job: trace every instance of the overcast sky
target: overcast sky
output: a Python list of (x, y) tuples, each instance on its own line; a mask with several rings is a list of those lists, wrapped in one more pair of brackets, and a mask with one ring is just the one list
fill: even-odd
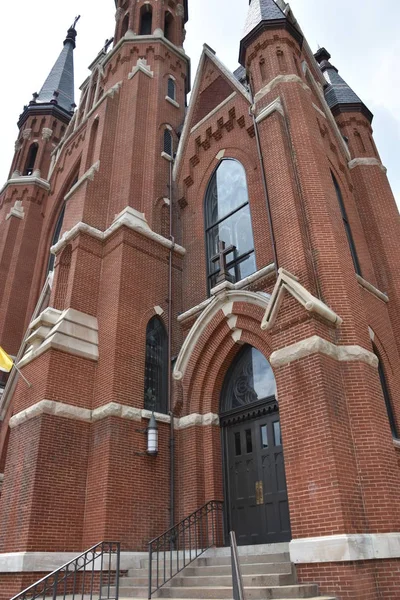
[[(391, 0), (338, 0), (322, 3), (318, 0), (292, 0), (291, 6), (313, 50), (324, 45), (332, 55), (331, 61), (339, 70), (341, 74), (375, 115), (373, 124), (376, 142), (389, 176), (396, 199), (400, 205), (400, 66), (400, 39), (398, 26), (400, 19), (400, 2)], [(21, 0), (14, 2), (2, 0), (0, 4), (0, 21), (2, 25), (0, 44), (2, 79), (0, 99), (0, 128), (2, 135), (0, 150), (0, 187), (6, 180), (13, 154), (14, 143), (18, 134), (16, 123), (24, 105), (28, 103), (33, 92), (39, 91), (60, 50), (68, 28), (77, 14), (81, 14), (75, 58), (76, 88), (87, 77), (87, 68), (107, 38), (114, 34), (115, 0)], [(194, 77), (203, 43), (209, 44), (225, 64), (233, 70), (237, 65), (238, 49), (249, 0), (189, 0), (189, 18), (185, 48), (192, 61), (192, 77)]]

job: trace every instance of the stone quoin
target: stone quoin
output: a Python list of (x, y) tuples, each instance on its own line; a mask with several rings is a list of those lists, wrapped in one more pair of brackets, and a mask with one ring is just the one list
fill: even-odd
[[(77, 39), (76, 23), (69, 29), (60, 54), (42, 88), (24, 108), (18, 122), (19, 133), (8, 179), (0, 191), (0, 345), (13, 357), (26, 381), (14, 369), (0, 380), (0, 600), (6, 600), (70, 558), (103, 539), (119, 540), (125, 553), (146, 552), (148, 542), (210, 500), (224, 501), (226, 530), (234, 529), (240, 545), (287, 543), (299, 584), (318, 584), (320, 593), (341, 600), (397, 600), (400, 593), (400, 221), (393, 194), (373, 139), (372, 113), (345, 81), (325, 47), (313, 55), (290, 6), (283, 0), (251, 0), (239, 52), (240, 67), (232, 73), (205, 44), (191, 91), (190, 60), (183, 47), (191, 0), (116, 0), (115, 33), (93, 60), (79, 100), (75, 105), (73, 57)], [(157, 422), (158, 452), (147, 455), (146, 429), (153, 411)]]

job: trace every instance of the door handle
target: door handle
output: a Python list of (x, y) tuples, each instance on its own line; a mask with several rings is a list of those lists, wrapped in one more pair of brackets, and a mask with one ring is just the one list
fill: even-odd
[(256, 498), (256, 504), (259, 505), (265, 504), (264, 503), (263, 483), (263, 481), (261, 480), (256, 482), (255, 486)]

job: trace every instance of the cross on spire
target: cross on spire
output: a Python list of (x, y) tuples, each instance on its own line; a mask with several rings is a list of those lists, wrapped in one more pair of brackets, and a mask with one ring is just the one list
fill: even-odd
[(221, 283), (225, 281), (232, 283), (234, 282), (233, 278), (230, 274), (227, 269), (227, 256), (232, 253), (236, 251), (236, 247), (232, 245), (226, 248), (226, 245), (224, 241), (220, 240), (218, 246), (218, 254), (217, 254), (211, 258), (211, 262), (214, 263), (220, 262), (219, 263), (220, 270), (217, 279), (217, 284)]

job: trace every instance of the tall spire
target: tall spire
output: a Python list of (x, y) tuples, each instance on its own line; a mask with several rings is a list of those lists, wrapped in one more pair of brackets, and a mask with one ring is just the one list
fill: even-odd
[(21, 126), (30, 113), (40, 113), (51, 108), (53, 112), (58, 112), (64, 119), (69, 121), (75, 108), (74, 97), (74, 67), (73, 52), (76, 45), (76, 24), (80, 17), (78, 16), (74, 21), (73, 25), (69, 28), (65, 39), (63, 48), (59, 56), (41, 89), (39, 94), (35, 93), (29, 105), (24, 107), (24, 111), (20, 117), (19, 124)]
[(319, 64), (321, 70), (328, 84), (325, 90), (325, 98), (334, 115), (343, 112), (361, 112), (372, 123), (373, 116), (371, 112), (357, 95), (339, 74), (338, 69), (329, 62), (331, 57), (328, 51), (324, 48), (320, 48), (314, 56)]
[(64, 42), (64, 46), (57, 60), (49, 74), (36, 100), (37, 103), (55, 103), (60, 107), (70, 113), (74, 102), (74, 70), (73, 51), (76, 45), (76, 39), (77, 33), (75, 28), (78, 18), (78, 16), (68, 31), (67, 36)]
[(264, 30), (269, 29), (287, 29), (297, 40), (301, 44), (303, 40), (303, 36), (290, 22), (282, 10), (274, 0), (249, 0), (249, 8), (242, 39), (240, 47), (240, 51), (239, 62), (244, 66), (246, 48), (255, 38), (260, 33)]

